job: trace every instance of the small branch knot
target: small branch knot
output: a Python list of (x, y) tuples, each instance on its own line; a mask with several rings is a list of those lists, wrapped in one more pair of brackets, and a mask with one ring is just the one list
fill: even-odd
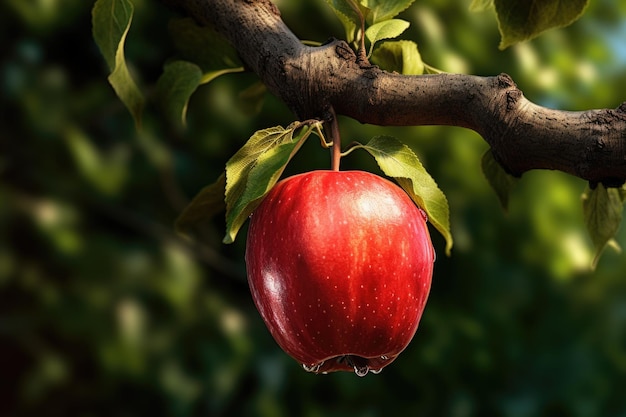
[(335, 49), (336, 52), (338, 56), (344, 60), (352, 62), (355, 62), (357, 57), (353, 50), (352, 50), (346, 42), (342, 41), (338, 41), (338, 43)]
[(502, 73), (497, 76), (498, 87), (503, 89), (508, 88), (518, 88), (513, 80), (509, 75), (505, 73)]
[(506, 93), (507, 99), (507, 105), (506, 109), (507, 111), (511, 111), (515, 109), (517, 103), (522, 96), (522, 92), (519, 90), (515, 89), (510, 91)]

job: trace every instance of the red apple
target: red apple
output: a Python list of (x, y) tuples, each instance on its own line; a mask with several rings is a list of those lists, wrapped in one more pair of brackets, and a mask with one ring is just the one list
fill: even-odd
[(362, 377), (369, 371), (377, 373), (396, 358), (414, 336), (428, 296), (435, 257), (424, 214), (401, 188), (389, 181), (373, 174), (360, 171), (315, 171), (287, 178), (276, 185), (252, 215), (247, 239), (246, 258), (248, 279), (254, 302), (270, 332), (281, 348), (311, 372), (354, 371)]

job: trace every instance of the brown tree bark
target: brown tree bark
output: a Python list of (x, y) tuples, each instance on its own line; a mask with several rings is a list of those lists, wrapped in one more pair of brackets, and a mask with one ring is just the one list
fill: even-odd
[(300, 119), (327, 118), (331, 107), (339, 114), (351, 117), (363, 123), (392, 126), (441, 125), (457, 126), (475, 130), (490, 145), (495, 158), (508, 173), (518, 176), (532, 169), (559, 170), (595, 183), (601, 182), (610, 186), (618, 186), (626, 182), (626, 101), (616, 109), (599, 109), (577, 112), (549, 109), (529, 102), (507, 74), (488, 77), (454, 74), (408, 76), (386, 72), (362, 62), (344, 41), (334, 40), (320, 47), (304, 46), (282, 21), (279, 10), (268, 0), (166, 0), (171, 4), (181, 8), (201, 24), (212, 26), (232, 43), (246, 65), (259, 76), (271, 92), (284, 101)]

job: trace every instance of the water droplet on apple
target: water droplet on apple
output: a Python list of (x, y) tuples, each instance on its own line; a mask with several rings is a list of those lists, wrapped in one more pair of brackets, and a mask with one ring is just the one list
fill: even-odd
[(390, 358), (389, 357), (385, 355), (383, 355), (379, 358), (382, 360), (386, 360)]
[(373, 374), (379, 374), (382, 370), (382, 368), (376, 370), (375, 369), (371, 369), (370, 372)]
[(360, 367), (356, 365), (354, 365), (354, 370), (356, 375), (360, 377), (363, 377), (367, 375), (369, 371), (369, 367), (367, 365)]
[(324, 363), (325, 362), (319, 362), (321, 363), (311, 365), (303, 364), (302, 365), (303, 369), (308, 372), (317, 373), (321, 367)]

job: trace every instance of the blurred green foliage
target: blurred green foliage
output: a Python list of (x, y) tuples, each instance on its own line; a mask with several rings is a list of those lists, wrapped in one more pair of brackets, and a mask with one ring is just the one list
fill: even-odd
[[(166, 123), (151, 95), (164, 63), (174, 49), (165, 29), (174, 12), (157, 2), (135, 0), (136, 14), (127, 42), (127, 57), (149, 99), (142, 131), (136, 131), (133, 121), (106, 81), (107, 68), (91, 37), (90, 2), (78, 0), (4, 0), (0, 5), (0, 151), (0, 416), (366, 416), (626, 416), (626, 257), (609, 250), (591, 272), (592, 247), (584, 229), (580, 197), (586, 184), (556, 172), (530, 172), (522, 178), (510, 199), (508, 213), (502, 211), (479, 168), (486, 145), (474, 132), (444, 127), (382, 128), (341, 119), (344, 138), (365, 140), (377, 134), (395, 135), (412, 147), (449, 197), (456, 245), (450, 258), (443, 256), (444, 241), (433, 232), (438, 257), (431, 296), (416, 337), (399, 359), (378, 376), (357, 377), (348, 373), (319, 376), (306, 373), (276, 346), (255, 310), (245, 280), (243, 235), (232, 245), (221, 245), (225, 225), (221, 217), (199, 232), (200, 240), (188, 241), (174, 234), (173, 221), (194, 194), (218, 177), (228, 159), (255, 130), (293, 121), (287, 108), (269, 95), (260, 109), (248, 101), (257, 81), (253, 74), (227, 75), (200, 89), (191, 99), (186, 131)], [(447, 71), (491, 75), (507, 71), (531, 100), (549, 106), (572, 110), (616, 106), (626, 98), (625, 2), (594, 0), (584, 18), (570, 27), (550, 32), (533, 41), (499, 52), (496, 23), (491, 12), (469, 13), (467, 0), (431, 0), (420, 2), (400, 16), (412, 23), (404, 37), (417, 41), (424, 62)], [(287, 23), (301, 39), (323, 41), (332, 36), (342, 37), (343, 29), (323, 1), (290, 2), (277, 1)], [(290, 173), (328, 167), (329, 155), (310, 140), (287, 169)], [(377, 171), (372, 159), (355, 153), (345, 159), (344, 167)], [(626, 246), (624, 227), (617, 240)]]

